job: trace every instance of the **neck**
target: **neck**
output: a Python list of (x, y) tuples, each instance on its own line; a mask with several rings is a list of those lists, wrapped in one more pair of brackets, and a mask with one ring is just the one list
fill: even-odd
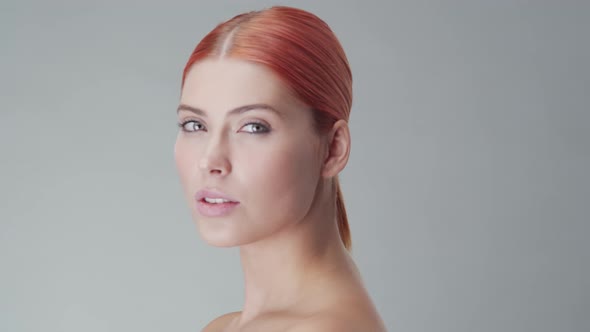
[[(241, 324), (266, 313), (296, 308), (312, 295), (314, 299), (320, 299), (318, 295), (332, 283), (343, 275), (358, 274), (351, 257), (343, 244), (338, 231), (335, 213), (335, 207), (324, 200), (316, 200), (307, 216), (302, 220), (280, 230), (268, 238), (239, 247), (245, 283), (245, 301), (240, 320)], [(314, 300), (314, 305), (322, 304)], [(314, 310), (306, 305), (308, 310)]]

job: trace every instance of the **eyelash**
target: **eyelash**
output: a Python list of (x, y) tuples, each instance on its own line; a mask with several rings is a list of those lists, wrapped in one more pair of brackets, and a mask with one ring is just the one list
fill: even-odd
[[(271, 131), (269, 127), (261, 122), (257, 121), (251, 121), (244, 125), (243, 127), (250, 125), (257, 125), (263, 127), (262, 131), (258, 132), (246, 132), (249, 134), (266, 134), (270, 132)], [(191, 123), (196, 123), (202, 125), (199, 121), (193, 120), (185, 120), (187, 121), (177, 123), (178, 127), (184, 132), (191, 133), (197, 132), (202, 130), (191, 131), (184, 128), (186, 124)]]

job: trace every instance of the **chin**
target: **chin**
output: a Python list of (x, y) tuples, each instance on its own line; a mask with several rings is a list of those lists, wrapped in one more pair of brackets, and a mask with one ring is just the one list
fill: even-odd
[(197, 224), (200, 236), (204, 242), (211, 246), (227, 248), (228, 247), (235, 247), (241, 245), (243, 241), (240, 241), (240, 236), (236, 232), (235, 228), (232, 226), (233, 221), (225, 220), (215, 220), (206, 218), (200, 219), (197, 219)]
[[(224, 248), (231, 247), (236, 247), (250, 244), (271, 236), (289, 223), (283, 220), (272, 222), (270, 221), (263, 225), (258, 225), (249, 218), (244, 217), (243, 215), (237, 214), (221, 217), (206, 217), (199, 214), (194, 210), (193, 219), (196, 223), (200, 236), (204, 242), (211, 246)], [(263, 216), (258, 218), (265, 218)]]
[(205, 243), (209, 245), (210, 246), (221, 248), (227, 248), (236, 247), (240, 245), (240, 244), (233, 241), (229, 241), (225, 239), (212, 239), (201, 235), (201, 237)]
[(211, 246), (223, 248), (235, 247), (240, 245), (241, 243), (230, 236), (224, 236), (221, 234), (211, 234), (206, 232), (200, 231), (200, 236), (203, 241), (207, 244)]

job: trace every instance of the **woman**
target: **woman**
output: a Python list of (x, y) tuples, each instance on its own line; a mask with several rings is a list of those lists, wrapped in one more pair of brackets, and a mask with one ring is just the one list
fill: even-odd
[(175, 146), (175, 158), (184, 191), (202, 237), (208, 244), (221, 247), (239, 246), (245, 281), (245, 302), (242, 311), (222, 315), (208, 324), (203, 331), (385, 331), (384, 325), (365, 288), (349, 252), (351, 242), (345, 209), (337, 175), (346, 166), (350, 149), (350, 135), (347, 123), (352, 101), (352, 77), (344, 51), (329, 27), (315, 15), (299, 9), (277, 6), (265, 10), (241, 14), (217, 26), (195, 48), (184, 70), (178, 116), (180, 129)]

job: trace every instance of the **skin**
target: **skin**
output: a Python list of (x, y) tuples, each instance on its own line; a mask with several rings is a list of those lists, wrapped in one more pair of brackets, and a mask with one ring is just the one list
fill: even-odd
[[(338, 120), (328, 134), (320, 135), (314, 128), (312, 111), (294, 96), (278, 77), (264, 66), (233, 58), (210, 58), (196, 63), (187, 74), (179, 104), (200, 109), (198, 113), (180, 108), (177, 121), (184, 124), (179, 131), (175, 146), (175, 159), (182, 186), (201, 237), (210, 245), (221, 247), (239, 247), (245, 282), (245, 302), (242, 311), (223, 315), (210, 322), (202, 331), (274, 331), (385, 331), (384, 326), (364, 286), (355, 264), (339, 237), (336, 221), (334, 178), (346, 165), (350, 150), (350, 135), (346, 121)], [(222, 192), (240, 203), (227, 215), (216, 218), (199, 215), (193, 195), (200, 189), (210, 189)], [(250, 104), (264, 104), (272, 107), (275, 111), (259, 107), (236, 113), (230, 110)]]

